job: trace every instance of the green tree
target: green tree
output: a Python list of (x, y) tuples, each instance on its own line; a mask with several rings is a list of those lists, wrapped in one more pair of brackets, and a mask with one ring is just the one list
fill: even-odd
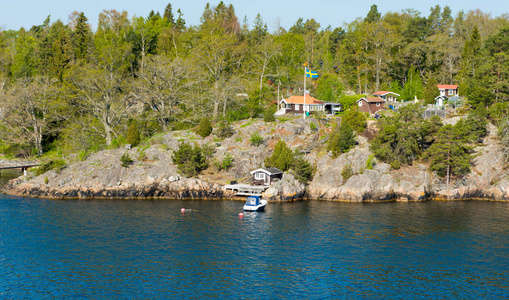
[(199, 124), (197, 130), (196, 128), (196, 133), (204, 138), (210, 135), (212, 131), (212, 128), (210, 120), (206, 117), (202, 118)]
[(365, 114), (361, 112), (356, 108), (352, 108), (345, 113), (342, 118), (342, 123), (347, 124), (357, 133), (361, 133), (366, 129), (367, 125), (367, 119), (366, 114)]
[(193, 177), (199, 174), (200, 172), (208, 167), (208, 162), (207, 164), (206, 158), (201, 149), (198, 145), (192, 146), (186, 143), (181, 143), (178, 150), (173, 153), (172, 156), (173, 163), (177, 165), (177, 168), (181, 174), (187, 177)]
[(331, 102), (338, 102), (343, 92), (344, 88), (342, 84), (337, 75), (328, 73), (320, 77), (317, 81), (317, 88), (315, 92), (316, 97), (322, 101)]
[(424, 99), (426, 104), (434, 104), (435, 102), (435, 98), (439, 95), (439, 91), (437, 87), (437, 81), (434, 75), (430, 74), (425, 87), (424, 90)]
[(342, 123), (340, 127), (336, 127), (331, 133), (327, 142), (327, 151), (332, 151), (333, 157), (337, 157), (339, 154), (348, 152), (355, 144), (355, 134), (353, 130), (348, 123)]
[(378, 22), (381, 18), (381, 13), (378, 12), (377, 5), (373, 4), (370, 9), (364, 21), (368, 23)]
[(289, 170), (293, 164), (294, 158), (293, 152), (289, 149), (285, 142), (280, 139), (275, 146), (273, 154), (265, 159), (265, 167), (274, 167), (279, 169), (285, 171)]
[(417, 71), (413, 65), (408, 71), (407, 80), (405, 84), (401, 93), (401, 98), (404, 100), (414, 100), (414, 98), (421, 99), (423, 98), (423, 87), (421, 77), (418, 70)]
[(296, 155), (293, 161), (292, 169), (295, 176), (298, 181), (302, 183), (307, 183), (312, 177), (313, 172), (313, 168), (311, 164), (304, 158), (300, 156)]
[(450, 177), (466, 175), (470, 170), (470, 162), (471, 158), (470, 153), (472, 149), (462, 143), (461, 138), (456, 135), (453, 125), (446, 125), (441, 128), (433, 145), (426, 151), (425, 156), (430, 162), (430, 170), (435, 171), (440, 177), (447, 177), (448, 182)]
[(140, 134), (136, 120), (132, 120), (129, 126), (127, 131), (127, 135), (126, 139), (127, 143), (132, 145), (133, 147), (138, 145), (140, 141)]

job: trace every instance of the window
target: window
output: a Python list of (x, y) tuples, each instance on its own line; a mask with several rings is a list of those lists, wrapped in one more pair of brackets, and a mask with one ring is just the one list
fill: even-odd
[(376, 106), (380, 106), (380, 102), (378, 102), (377, 101)]
[(295, 109), (296, 111), (300, 110), (300, 105), (299, 104), (295, 104)]
[(359, 107), (362, 107), (362, 101), (359, 101), (358, 104)]
[(258, 180), (264, 180), (265, 178), (265, 174), (263, 173), (255, 173), (255, 179)]

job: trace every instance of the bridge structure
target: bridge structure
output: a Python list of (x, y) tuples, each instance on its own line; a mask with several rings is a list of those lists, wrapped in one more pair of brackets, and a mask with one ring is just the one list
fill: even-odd
[(5, 169), (20, 169), (26, 176), (26, 170), (27, 170), (32, 167), (40, 166), (39, 162), (35, 161), (31, 161), (13, 160), (0, 160), (0, 178), (1, 176), (1, 171)]

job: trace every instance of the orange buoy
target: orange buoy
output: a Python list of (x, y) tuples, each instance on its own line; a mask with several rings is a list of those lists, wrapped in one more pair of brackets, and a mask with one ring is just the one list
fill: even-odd
[(239, 218), (243, 218), (244, 214), (242, 212), (240, 213), (239, 214)]
[(181, 208), (181, 213), (185, 213), (185, 208)]

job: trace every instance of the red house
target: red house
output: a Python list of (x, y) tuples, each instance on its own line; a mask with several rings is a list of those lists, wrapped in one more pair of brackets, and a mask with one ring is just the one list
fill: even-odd
[(450, 97), (458, 95), (458, 85), (437, 85), (438, 88), (440, 92), (440, 96)]
[(378, 111), (384, 109), (385, 109), (385, 102), (387, 101), (379, 97), (363, 97), (356, 101), (357, 102), (359, 110), (360, 111), (369, 113), (370, 115), (374, 114)]

